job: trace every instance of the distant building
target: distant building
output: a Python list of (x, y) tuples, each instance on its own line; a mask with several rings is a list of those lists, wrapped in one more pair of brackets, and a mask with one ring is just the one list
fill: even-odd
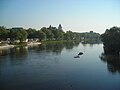
[(89, 38), (93, 38), (94, 37), (94, 33), (95, 32), (91, 31), (89, 33)]
[(81, 41), (85, 41), (84, 40), (92, 42), (95, 41), (99, 41), (100, 39), (100, 34), (98, 33), (96, 33), (92, 31), (88, 32), (82, 33), (80, 33), (80, 37)]

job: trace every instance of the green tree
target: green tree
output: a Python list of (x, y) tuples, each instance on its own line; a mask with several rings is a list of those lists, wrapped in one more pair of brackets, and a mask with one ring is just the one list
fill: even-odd
[(40, 31), (43, 31), (46, 35), (46, 39), (48, 40), (52, 40), (54, 37), (54, 33), (53, 35), (52, 31), (45, 27), (44, 27), (40, 29), (42, 30)]
[(67, 31), (65, 35), (65, 40), (73, 40), (74, 38), (74, 33), (71, 31)]
[(37, 37), (38, 37), (40, 41), (45, 40), (46, 40), (46, 35), (43, 31), (39, 30), (37, 33)]
[(28, 34), (28, 38), (30, 39), (34, 39), (37, 38), (37, 31), (35, 29), (29, 28), (30, 29), (26, 30)]
[(27, 35), (28, 35), (26, 31), (24, 30), (20, 30), (15, 33), (16, 39), (20, 40), (20, 42), (22, 42), (27, 39)]
[(59, 40), (63, 40), (64, 38), (64, 32), (63, 31), (59, 31), (58, 38)]
[(59, 34), (59, 32), (57, 28), (55, 27), (51, 27), (51, 29), (50, 29), (52, 32), (54, 36), (54, 39), (57, 40), (58, 40)]
[(120, 51), (120, 28), (118, 27), (113, 27), (109, 29), (106, 29), (105, 34), (104, 32), (101, 36), (105, 49), (106, 50), (110, 52), (110, 51), (116, 54), (118, 54)]
[(58, 29), (56, 27), (52, 27), (51, 25), (47, 28), (45, 27), (41, 28), (42, 31), (46, 33), (47, 39), (48, 40), (63, 40), (64, 36), (64, 30), (63, 32), (61, 24), (59, 24)]
[(80, 34), (75, 32), (74, 33), (74, 39), (76, 40), (80, 40)]
[(14, 40), (20, 40), (20, 43), (27, 39), (28, 33), (27, 34), (26, 30), (22, 29), (18, 29), (18, 31), (16, 27), (16, 30), (11, 29), (10, 32), (11, 36), (10, 34), (11, 41), (12, 40), (16, 39)]
[(7, 37), (8, 32), (4, 26), (0, 26), (0, 40), (6, 40), (8, 36)]

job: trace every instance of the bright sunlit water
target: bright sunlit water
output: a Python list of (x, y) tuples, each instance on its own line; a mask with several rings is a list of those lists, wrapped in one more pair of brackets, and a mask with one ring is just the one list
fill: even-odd
[[(25, 47), (15, 48), (4, 50), (0, 50), (0, 55), (1, 53), (0, 60), (0, 90), (120, 90), (120, 63), (114, 64), (108, 62), (103, 60), (100, 58), (103, 52), (103, 45), (101, 44), (85, 44), (74, 42), (69, 42), (67, 43), (52, 43), (44, 44), (32, 47)], [(74, 58), (79, 52), (83, 52), (84, 54), (79, 57), (81, 58)]]

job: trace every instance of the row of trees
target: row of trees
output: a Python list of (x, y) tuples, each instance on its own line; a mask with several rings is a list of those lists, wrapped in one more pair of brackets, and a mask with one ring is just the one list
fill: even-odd
[(39, 30), (38, 31), (34, 29), (28, 28), (30, 29), (26, 30), (28, 34), (28, 38), (38, 38), (42, 40), (75, 40), (80, 39), (80, 33), (72, 32), (73, 31), (68, 31), (65, 33), (62, 28), (61, 24), (59, 24), (58, 28), (54, 27), (51, 26), (51, 25), (47, 28), (48, 27), (43, 27)]
[(68, 31), (65, 33), (62, 29), (62, 27), (60, 23), (58, 27), (59, 28), (53, 27), (51, 25), (48, 27), (43, 27), (39, 30), (34, 29), (30, 28), (29, 29), (17, 28), (6, 29), (4, 26), (0, 26), (0, 40), (7, 40), (7, 38), (10, 38), (10, 40), (20, 40), (20, 42), (21, 42), (27, 39), (27, 38), (30, 39), (36, 39), (36, 38), (40, 40), (40, 41), (43, 40), (73, 40), (80, 39), (80, 33), (72, 32), (73, 31)]

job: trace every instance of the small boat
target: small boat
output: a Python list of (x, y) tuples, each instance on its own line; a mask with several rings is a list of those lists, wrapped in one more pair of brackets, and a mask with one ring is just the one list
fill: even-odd
[(82, 55), (84, 53), (81, 52), (77, 55)]

